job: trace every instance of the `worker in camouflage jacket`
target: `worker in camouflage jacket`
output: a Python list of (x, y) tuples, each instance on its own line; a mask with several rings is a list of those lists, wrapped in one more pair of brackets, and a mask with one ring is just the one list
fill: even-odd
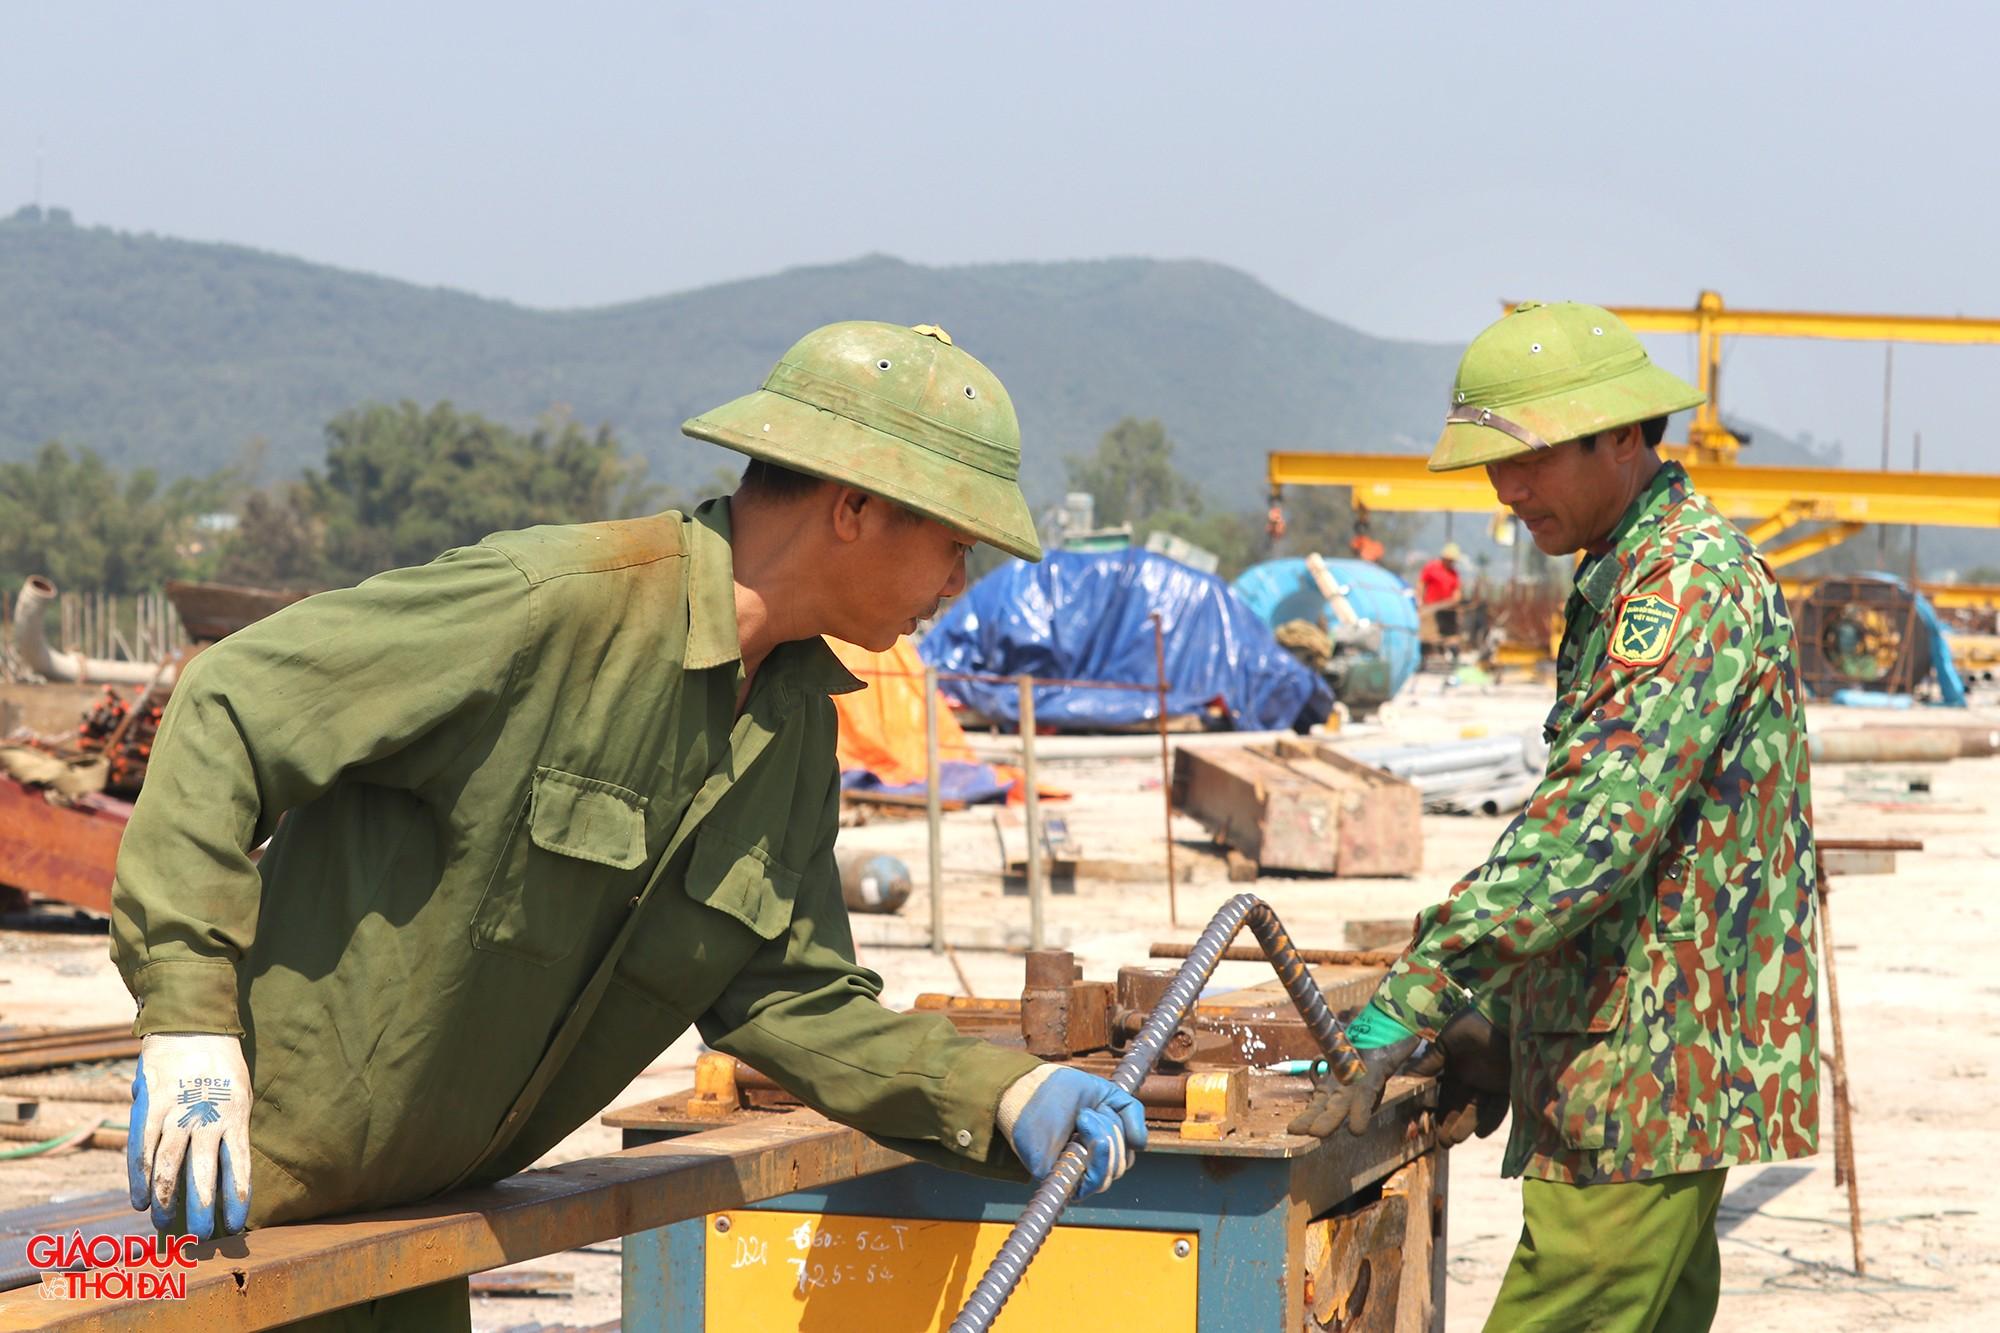
[[(1524, 303), (1479, 336), (1464, 355), (1432, 471), (1485, 466), (1498, 496), (1548, 555), (1580, 554), (1557, 666), (1558, 698), (1544, 729), (1551, 748), (1545, 778), (1484, 863), (1418, 919), (1413, 943), (1349, 1031), (1369, 1071), (1352, 1087), (1327, 1081), (1295, 1130), (1365, 1129), (1386, 1079), (1427, 1041), (1414, 1067), (1472, 1088), (1507, 1089), (1514, 1118), (1502, 1173), (1524, 1176), (1524, 1227), (1488, 1329), (1688, 1330), (1710, 1327), (1721, 1285), (1714, 1221), (1728, 1166), (1809, 1156), (1818, 1141), (1815, 880), (1805, 728), (1791, 625), (1778, 583), (1747, 539), (1656, 452), (1669, 414), (1702, 401), (1699, 392), (1651, 364), (1643, 347), (1612, 313), (1590, 305)], [(1468, 1094), (1446, 1124), (1490, 1133), (1506, 1108), (1491, 1091), (1483, 1108)]]

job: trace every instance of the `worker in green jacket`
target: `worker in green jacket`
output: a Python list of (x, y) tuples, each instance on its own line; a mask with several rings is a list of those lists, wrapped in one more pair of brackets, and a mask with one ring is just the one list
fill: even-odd
[[(1365, 1128), (1387, 1078), (1429, 1037), (1416, 1068), (1511, 1092), (1513, 1124), (1502, 1173), (1523, 1176), (1524, 1227), (1487, 1329), (1678, 1333), (1709, 1328), (1721, 1291), (1716, 1215), (1729, 1166), (1810, 1156), (1817, 1148), (1816, 883), (1805, 723), (1794, 632), (1778, 582), (1747, 539), (1692, 487), (1684, 468), (1657, 455), (1668, 415), (1702, 401), (1699, 392), (1652, 364), (1639, 340), (1610, 312), (1592, 305), (1526, 303), (1486, 329), (1465, 352), (1432, 470), (1484, 467), (1496, 493), (1546, 555), (1581, 555), (1567, 607), (1544, 780), (1485, 861), (1417, 920), (1414, 942), (1348, 1032), (1369, 1073), (1350, 1088), (1326, 1083), (1296, 1129)], [(1479, 1117), (1482, 1132), (1497, 1127), (1504, 1104)]]
[[(991, 1172), (1045, 1174), (1074, 1134), (1092, 1150), (1085, 1190), (1107, 1187), (1146, 1140), (1140, 1104), (1106, 1081), (959, 1035), (947, 1020), (886, 1010), (878, 976), (857, 965), (833, 856), (839, 798), (832, 694), (860, 688), (819, 636), (885, 650), (964, 586), (966, 553), (977, 540), (1034, 560), (1041, 553), (1020, 488), (1017, 417), (999, 380), (937, 328), (846, 322), (817, 330), (792, 347), (759, 390), (685, 423), (686, 433), (752, 455), (740, 489), (691, 513), (513, 532), (298, 603), (226, 639), (191, 662), (174, 691), (116, 869), (111, 952), (137, 1002), (142, 1050), (129, 1146), (133, 1204), (199, 1235), (409, 1202), (522, 1170), (599, 1111), (685, 1030), (765, 1071), (807, 1103), (918, 1156)], [(464, 1280), (342, 1312), (324, 1327), (467, 1328)]]

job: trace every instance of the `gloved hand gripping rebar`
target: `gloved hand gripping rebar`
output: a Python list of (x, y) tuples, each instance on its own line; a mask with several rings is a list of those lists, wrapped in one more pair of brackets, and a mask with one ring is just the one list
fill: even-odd
[[(1168, 1039), (1183, 1022), (1231, 940), (1247, 921), (1339, 1081), (1351, 1084), (1364, 1068), (1273, 910), (1256, 896), (1244, 893), (1229, 900), (1205, 929), (1110, 1080), (1130, 1094), (1156, 1066)], [(1075, 1191), (1087, 1164), (1087, 1148), (1073, 1139), (1035, 1192), (1023, 1214), (949, 1329), (954, 1333), (987, 1333)]]

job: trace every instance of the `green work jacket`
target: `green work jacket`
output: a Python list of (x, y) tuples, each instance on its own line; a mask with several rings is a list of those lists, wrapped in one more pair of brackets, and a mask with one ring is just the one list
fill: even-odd
[(1810, 818), (1807, 736), (1795, 661), (1795, 637), (1779, 585), (1745, 537), (1691, 488), (1684, 469), (1668, 463), (1628, 510), (1603, 550), (1579, 566), (1558, 661), (1558, 699), (1546, 723), (1551, 757), (1542, 783), (1483, 864), (1419, 919), (1414, 948), (1385, 981), (1380, 1002), (1410, 1027), (1433, 1032), (1468, 1002), (1512, 1023), (1512, 1128), (1503, 1173), (1576, 1183), (1629, 1180), (1811, 1154), (1817, 1146), (1816, 873)]
[(838, 792), (832, 693), (860, 687), (820, 639), (783, 644), (761, 666), (743, 710), (727, 501), (693, 514), (511, 532), (292, 606), (201, 653), (177, 683), (117, 865), (111, 953), (139, 1004), (136, 1032), (242, 1032), (252, 1076), (253, 1225), (401, 1203), (522, 1169), (603, 1107), (690, 1025), (827, 1113), (921, 1155), (989, 1171), (1020, 1172), (993, 1120), (1002, 1090), (1036, 1061), (960, 1035), (942, 1017), (897, 1015), (879, 1004), (880, 978), (856, 964), (834, 856)]

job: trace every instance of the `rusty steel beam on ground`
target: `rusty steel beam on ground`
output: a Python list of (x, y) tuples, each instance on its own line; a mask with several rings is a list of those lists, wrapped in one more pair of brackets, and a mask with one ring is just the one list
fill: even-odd
[[(1340, 950), (1297, 948), (1301, 960), (1309, 965), (1342, 965), (1372, 967), (1392, 967), (1401, 957), (1400, 950)], [(1161, 959), (1183, 959), (1189, 956), (1192, 946), (1186, 943), (1156, 942), (1149, 947), (1149, 957)], [(1267, 955), (1257, 946), (1230, 946), (1221, 955), (1222, 961), (1268, 961)]]
[(515, 1176), (485, 1188), (463, 1191), (426, 1204), (347, 1220), (293, 1224), (262, 1229), (199, 1248), (200, 1261), (187, 1275), (187, 1299), (173, 1302), (46, 1301), (36, 1289), (0, 1294), (0, 1333), (39, 1328), (84, 1333), (162, 1329), (264, 1329), (383, 1296), (536, 1258), (805, 1189), (852, 1179), (909, 1163), (909, 1158), (811, 1113), (800, 1112), (761, 1123), (737, 1125)]
[(102, 913), (110, 913), (113, 870), (126, 819), (114, 810), (49, 804), (40, 790), (32, 790), (8, 778), (0, 778), (0, 884)]

